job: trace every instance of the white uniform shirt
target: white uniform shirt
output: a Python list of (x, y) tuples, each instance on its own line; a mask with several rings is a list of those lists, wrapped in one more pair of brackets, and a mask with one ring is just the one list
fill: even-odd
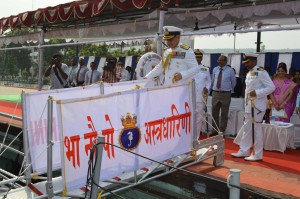
[(267, 108), (267, 95), (271, 94), (275, 89), (275, 87), (269, 75), (263, 68), (259, 67), (256, 65), (254, 68), (247, 73), (245, 83), (246, 83), (245, 96), (245, 112), (247, 113), (251, 113), (251, 102), (249, 94), (251, 91), (255, 90), (256, 94), (255, 101), (255, 108), (259, 111), (265, 111)]
[[(63, 87), (67, 84), (67, 80), (62, 77), (58, 69), (57, 71), (59, 76), (62, 82), (62, 85), (61, 83), (57, 77), (54, 71), (53, 66), (52, 67), (50, 73), (51, 85), (50, 89), (56, 89), (65, 88)], [(61, 63), (61, 68), (68, 76), (69, 70), (69, 69), (67, 65), (63, 63)]]
[[(74, 75), (74, 77), (73, 77), (76, 83), (77, 84), (83, 82), (84, 84), (85, 78), (86, 71), (87, 72), (90, 70), (86, 67), (88, 66), (82, 65), (84, 66), (79, 67), (81, 66), (78, 67), (76, 73)], [(77, 81), (77, 76), (78, 70), (80, 70), (78, 75), (78, 79)]]
[(211, 83), (211, 77), (209, 69), (210, 68), (205, 66), (201, 64), (199, 65), (200, 71), (194, 76), (195, 80), (196, 90), (196, 101), (199, 102), (203, 102), (202, 94), (204, 87), (208, 89), (208, 94), (210, 89)]
[(129, 72), (123, 67), (121, 73), (121, 77), (120, 82), (123, 81), (129, 81), (131, 76)]
[(166, 67), (164, 85), (172, 85), (173, 83), (172, 79), (173, 81), (174, 74), (178, 72), (182, 74), (182, 79), (177, 82), (181, 83), (188, 80), (201, 70), (200, 69), (196, 60), (195, 55), (192, 49), (181, 44), (176, 48), (172, 49), (173, 48), (169, 48), (164, 52), (163, 59), (155, 68), (146, 75), (146, 78), (150, 79), (158, 76), (163, 73), (162, 61), (165, 61), (168, 55), (168, 54), (172, 53), (173, 55), (170, 61)]
[(78, 70), (78, 66), (76, 65), (74, 66), (72, 66), (70, 70), (69, 68), (68, 82), (70, 85), (74, 85), (76, 84), (76, 80), (75, 77), (76, 79), (76, 74)]
[[(86, 72), (85, 76), (85, 80), (84, 85), (89, 85), (93, 83), (97, 82), (101, 80), (101, 73), (99, 71), (95, 70), (94, 71), (90, 70), (87, 72)], [(91, 80), (92, 77), (92, 82)], [(92, 75), (93, 73), (93, 77)]]

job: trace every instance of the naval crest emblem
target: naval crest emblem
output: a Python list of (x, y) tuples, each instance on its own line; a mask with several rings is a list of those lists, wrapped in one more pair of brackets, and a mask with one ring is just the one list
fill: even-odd
[(121, 118), (122, 126), (124, 127), (120, 133), (119, 136), (119, 143), (121, 147), (127, 150), (131, 151), (137, 148), (141, 140), (141, 136), (140, 129), (136, 126), (137, 124), (137, 116), (134, 114), (130, 115), (130, 113), (127, 113), (126, 116), (122, 116)]

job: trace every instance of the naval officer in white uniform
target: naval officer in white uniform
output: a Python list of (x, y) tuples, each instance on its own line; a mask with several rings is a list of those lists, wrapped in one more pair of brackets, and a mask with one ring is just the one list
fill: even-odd
[(195, 49), (194, 53), (198, 64), (199, 69), (200, 67), (200, 72), (199, 72), (194, 76), (196, 88), (196, 106), (197, 122), (196, 120), (197, 126), (197, 138), (199, 138), (201, 130), (202, 130), (202, 126), (204, 114), (203, 107), (204, 107), (204, 103), (209, 92), (211, 85), (211, 77), (209, 69), (209, 67), (205, 66), (201, 63), (203, 58), (203, 53), (199, 49)]
[[(258, 161), (263, 159), (263, 140), (262, 123), (263, 117), (267, 108), (267, 96), (272, 93), (276, 89), (268, 73), (264, 69), (263, 67), (257, 67), (257, 60), (258, 54), (245, 54), (243, 62), (249, 71), (246, 76), (246, 80), (245, 81), (246, 85), (245, 94), (245, 114), (244, 129), (243, 134), (241, 139), (239, 152), (230, 154), (235, 157), (245, 157), (245, 160), (252, 161)], [(251, 99), (254, 99), (254, 148), (254, 154), (250, 155), (250, 149), (252, 145), (252, 127), (251, 104)]]
[(179, 28), (172, 26), (163, 26), (164, 31), (164, 35), (163, 39), (167, 42), (168, 48), (164, 51), (162, 61), (152, 70), (144, 77), (148, 79), (157, 77), (161, 74), (165, 74), (164, 85), (170, 85), (174, 84), (178, 82), (180, 83), (187, 80), (191, 78), (200, 71), (193, 50), (188, 46), (180, 43), (180, 35), (183, 30)]

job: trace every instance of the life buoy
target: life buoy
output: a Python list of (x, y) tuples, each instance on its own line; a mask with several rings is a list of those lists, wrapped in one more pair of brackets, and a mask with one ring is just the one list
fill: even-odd
[(160, 63), (161, 59), (161, 56), (156, 53), (152, 52), (147, 52), (149, 53), (145, 53), (139, 60), (137, 64), (137, 66), (135, 70), (136, 74), (136, 77), (139, 81), (139, 79), (143, 79), (144, 76), (151, 71), (153, 67)]

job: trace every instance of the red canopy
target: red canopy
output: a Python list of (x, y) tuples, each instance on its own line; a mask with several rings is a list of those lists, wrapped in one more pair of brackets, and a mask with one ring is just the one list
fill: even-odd
[[(113, 11), (117, 9), (125, 12), (130, 10), (134, 8), (139, 9), (147, 8), (150, 4), (152, 0), (122, 0), (124, 1), (116, 0), (94, 0), (92, 1), (80, 1), (63, 4), (53, 7), (42, 8), (34, 11), (30, 11), (18, 14), (18, 15), (0, 19), (0, 30), (3, 32), (8, 29), (11, 28), (11, 29), (23, 27), (36, 27), (45, 25), (65, 22), (69, 20), (75, 21), (77, 20), (88, 19), (101, 14), (107, 7)], [(161, 2), (165, 4), (169, 4), (172, 0), (161, 0)], [(174, 0), (175, 4), (180, 0)]]

